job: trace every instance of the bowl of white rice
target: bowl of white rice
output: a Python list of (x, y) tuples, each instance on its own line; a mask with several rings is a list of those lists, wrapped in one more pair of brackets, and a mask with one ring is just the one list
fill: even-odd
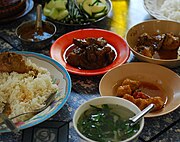
[[(33, 76), (31, 71), (24, 73), (18, 73), (14, 71), (9, 73), (7, 72), (0, 72), (0, 112), (4, 112), (6, 108), (10, 108), (10, 111), (8, 113), (8, 117), (10, 118), (22, 113), (26, 112), (30, 112), (45, 105), (44, 103), (47, 99), (50, 94), (57, 91), (54, 102), (47, 108), (43, 111), (37, 114), (24, 115), (13, 120), (18, 128), (21, 130), (26, 128), (31, 127), (44, 121), (51, 117), (61, 109), (67, 100), (69, 95), (71, 91), (71, 80), (70, 76), (64, 67), (49, 57), (42, 54), (35, 53), (31, 52), (15, 52), (18, 54), (22, 55), (25, 61), (27, 66), (31, 66), (35, 70), (37, 71), (36, 76)], [(11, 131), (4, 124), (0, 126), (0, 133), (5, 132)]]
[(161, 20), (168, 20), (173, 21), (180, 22), (180, 1), (178, 0), (144, 0), (144, 6), (148, 13), (154, 17), (155, 18)]

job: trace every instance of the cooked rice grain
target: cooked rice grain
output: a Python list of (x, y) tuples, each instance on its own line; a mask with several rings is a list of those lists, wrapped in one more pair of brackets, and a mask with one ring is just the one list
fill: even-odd
[(161, 7), (160, 6), (160, 11), (163, 15), (169, 19), (180, 22), (180, 0), (165, 0)]

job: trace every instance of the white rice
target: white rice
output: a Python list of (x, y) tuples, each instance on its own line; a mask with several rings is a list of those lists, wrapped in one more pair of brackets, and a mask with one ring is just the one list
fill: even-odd
[[(38, 70), (38, 74), (35, 78), (32, 74), (32, 70), (27, 73), (22, 74), (15, 72), (8, 73), (6, 72), (0, 73), (0, 111), (1, 113), (4, 109), (6, 104), (10, 104), (11, 112), (9, 116), (10, 117), (20, 114), (24, 112), (28, 112), (41, 107), (44, 105), (44, 101), (48, 98), (49, 94), (57, 90), (57, 85), (52, 83), (52, 79), (51, 79), (49, 71), (47, 69), (40, 67), (37, 66), (29, 60), (27, 60), (27, 65), (34, 67), (32, 68)], [(22, 118), (27, 119), (24, 117), (20, 117), (22, 122)]]
[(180, 0), (165, 0), (161, 7), (160, 8), (160, 12), (166, 17), (170, 20), (174, 20), (175, 21), (180, 22)]

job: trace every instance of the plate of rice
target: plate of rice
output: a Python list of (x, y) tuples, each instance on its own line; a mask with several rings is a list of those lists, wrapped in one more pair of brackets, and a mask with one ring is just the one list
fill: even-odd
[[(6, 114), (10, 118), (19, 114), (26, 112), (30, 112), (45, 105), (44, 101), (45, 102), (51, 93), (56, 92), (55, 100), (44, 110), (36, 114), (31, 113), (27, 115), (23, 115), (17, 118), (13, 119), (13, 121), (20, 130), (28, 128), (38, 124), (50, 118), (62, 108), (66, 102), (68, 98), (71, 91), (71, 79), (69, 74), (65, 68), (60, 64), (51, 58), (42, 54), (32, 52), (20, 51), (15, 52), (10, 52), (6, 54), (11, 55), (17, 55), (22, 57), (23, 62), (21, 63), (17, 63), (17, 67), (20, 64), (25, 63), (25, 66), (29, 69), (25, 72), (21, 72), (22, 70), (20, 68), (20, 72), (12, 71), (1, 71), (4, 69), (8, 70), (6, 64), (3, 64), (4, 63), (4, 57), (0, 55), (0, 61), (2, 65), (0, 68), (0, 112)], [(10, 132), (6, 125), (2, 123), (2, 120), (0, 120), (2, 125), (0, 125), (0, 133), (6, 132)], [(9, 57), (6, 59), (11, 60)], [(3, 65), (6, 66), (3, 68)], [(13, 59), (14, 61), (17, 59)], [(11, 69), (14, 67), (10, 68)]]
[(175, 21), (180, 23), (180, 0), (144, 0), (144, 6), (148, 13), (155, 18), (161, 20), (168, 20)]

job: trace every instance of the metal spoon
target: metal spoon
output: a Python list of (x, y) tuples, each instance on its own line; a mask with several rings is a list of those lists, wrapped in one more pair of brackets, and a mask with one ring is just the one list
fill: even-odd
[(131, 126), (135, 125), (143, 116), (149, 112), (154, 108), (154, 104), (151, 104), (148, 106), (140, 112), (131, 118), (129, 118), (130, 123), (131, 121), (130, 126)]
[(37, 113), (42, 111), (46, 109), (50, 104), (54, 102), (57, 91), (54, 92), (50, 94), (50, 95), (45, 102), (45, 105), (42, 107), (29, 112), (25, 112), (10, 118), (8, 119), (12, 119), (11, 120), (20, 116), (31, 113)]
[(5, 124), (6, 124), (6, 125), (12, 132), (16, 132), (16, 133), (18, 132), (18, 128), (16, 126), (13, 122), (12, 119), (17, 118), (17, 117), (31, 113), (37, 113), (42, 111), (46, 109), (55, 99), (55, 98), (57, 91), (54, 92), (50, 94), (50, 95), (45, 102), (45, 105), (42, 107), (30, 112), (25, 112), (10, 118), (9, 118), (5, 115), (2, 113), (0, 113), (0, 117), (2, 118), (3, 122), (0, 122), (0, 125)]

